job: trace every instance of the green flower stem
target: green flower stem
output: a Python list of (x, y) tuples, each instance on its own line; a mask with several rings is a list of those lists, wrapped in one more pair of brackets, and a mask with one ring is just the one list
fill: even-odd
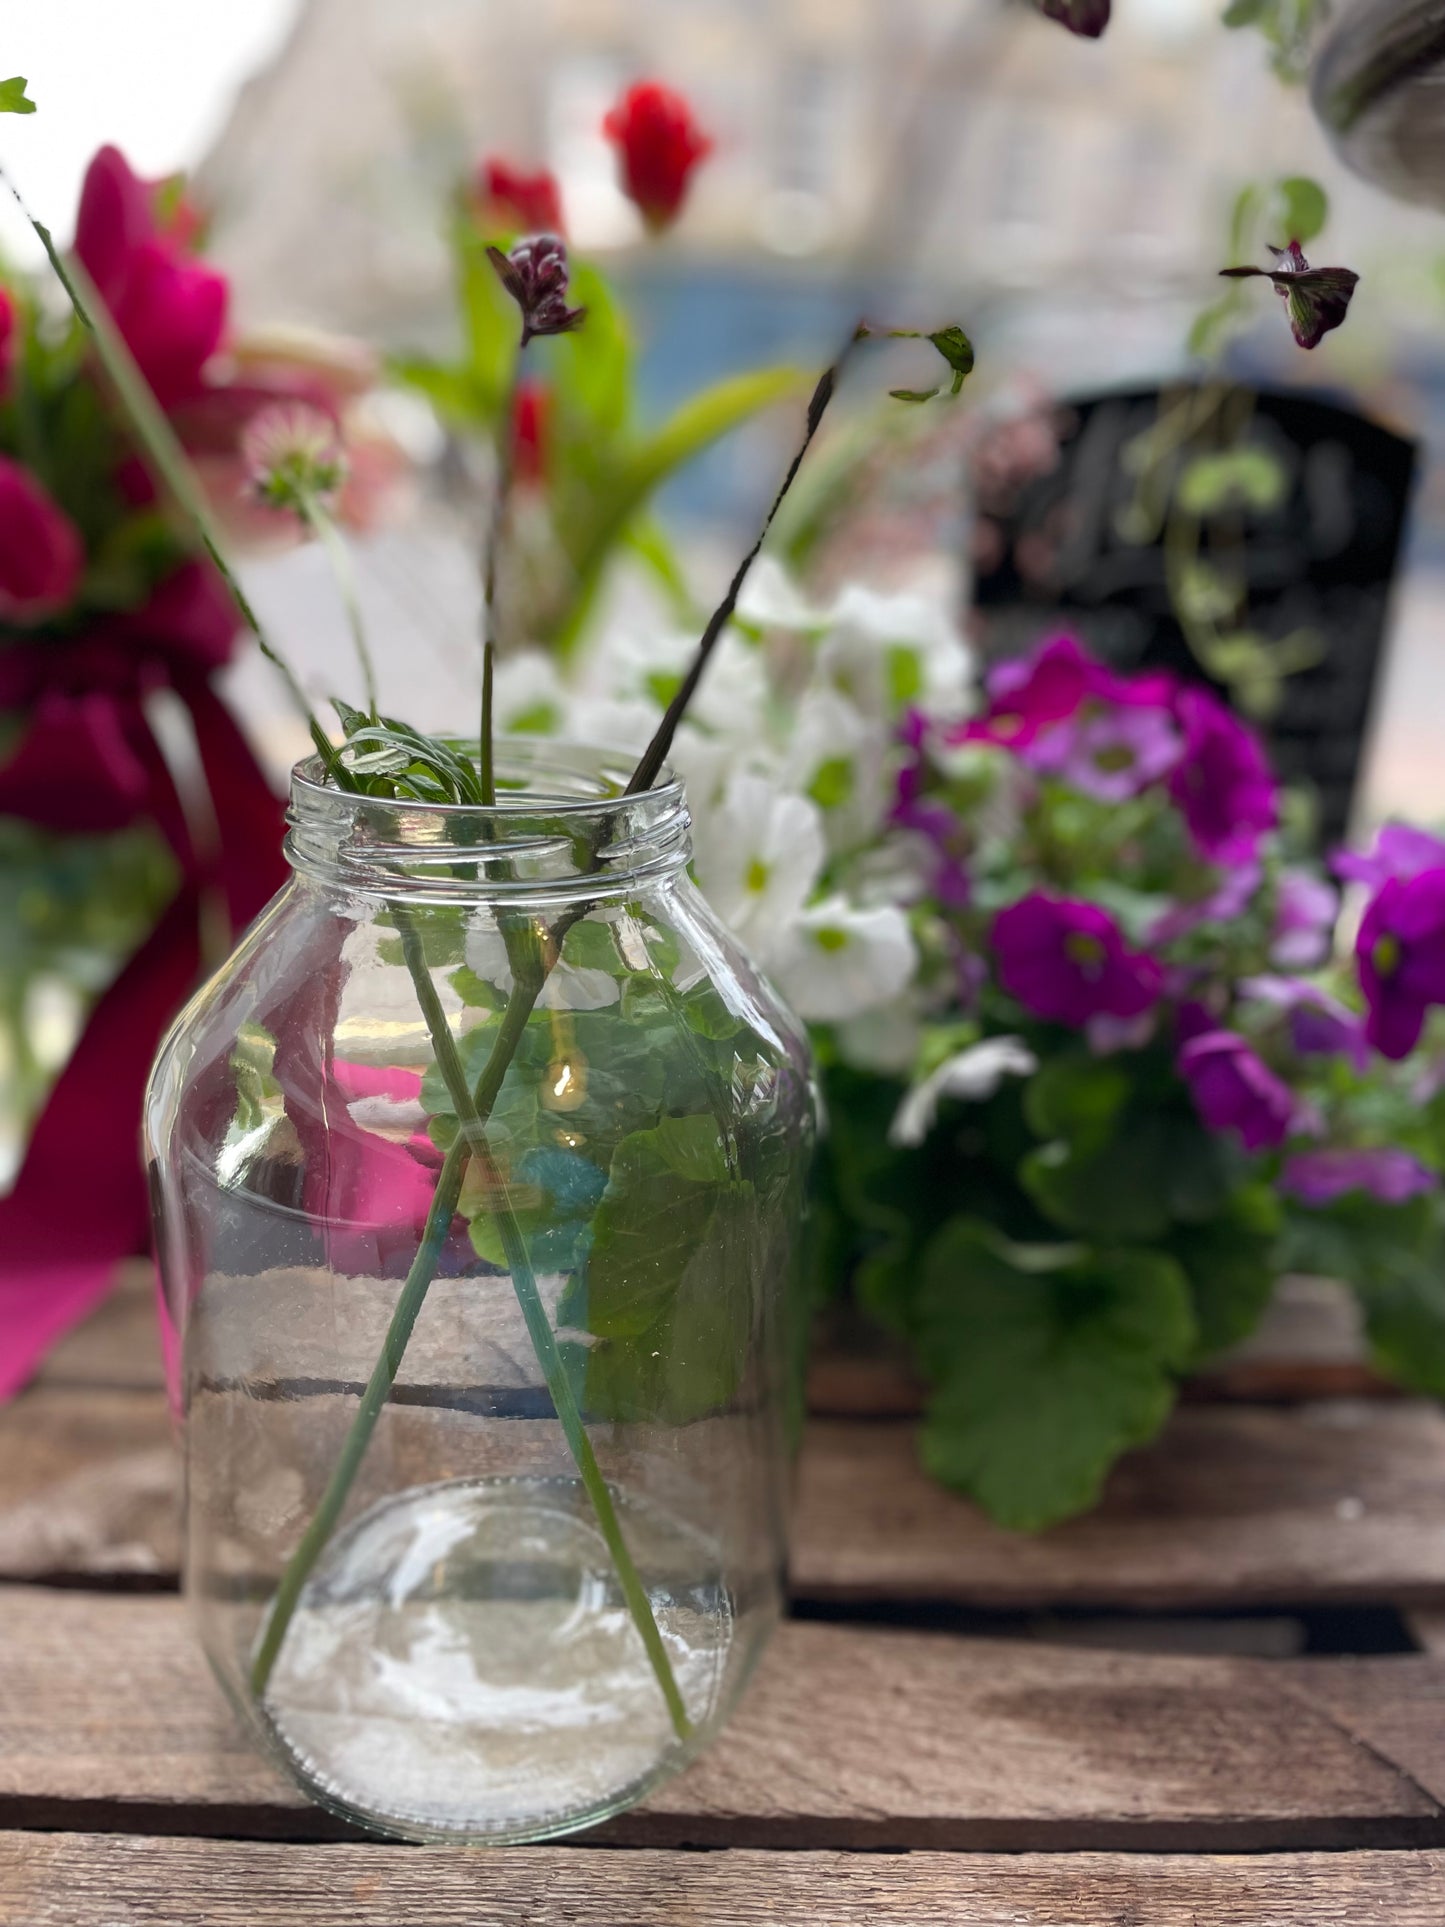
[(348, 547), (326, 505), (309, 489), (298, 493), (298, 507), (302, 520), (317, 538), (326, 554), (342, 604), (362, 676), (366, 706), (373, 724), (380, 720), (375, 669), (362, 618), (355, 575)]
[[(548, 1390), (678, 1738), (686, 1741), (692, 1728), (646, 1592), (626, 1544), (612, 1499), (587, 1433), (536, 1281), (536, 1277), (484, 1128), (551, 966), (539, 946), (529, 972), (517, 972), (498, 1033), (474, 1091), (470, 1089), (425, 959), (418, 931), (404, 905), (391, 905), (423, 1013), (461, 1129), (444, 1160), (417, 1253), (406, 1278), (377, 1361), (320, 1504), (286, 1566), (251, 1670), (252, 1691), (261, 1698), (307, 1579), (336, 1526), (382, 1410), (390, 1394), (456, 1210), (468, 1157), (476, 1157), (497, 1204), (496, 1213), (514, 1289)], [(552, 958), (559, 954), (562, 930), (548, 947)]]

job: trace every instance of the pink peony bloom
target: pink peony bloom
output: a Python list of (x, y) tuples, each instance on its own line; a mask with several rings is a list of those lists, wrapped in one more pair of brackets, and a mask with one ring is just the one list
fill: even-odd
[(28, 470), (8, 457), (0, 456), (0, 623), (35, 624), (61, 611), (74, 597), (84, 571), (85, 555), (80, 534), (70, 519)]
[(109, 309), (119, 331), (160, 403), (168, 408), (201, 390), (203, 368), (221, 345), (229, 290), (225, 278), (184, 253), (184, 232), (162, 226), (157, 214), (155, 186), (137, 177), (116, 148), (100, 148), (87, 170), (77, 222), (75, 251)]
[(1406, 879), (1389, 877), (1365, 912), (1356, 941), (1357, 969), (1368, 1007), (1366, 1032), (1369, 1042), (1387, 1058), (1402, 1059), (1417, 1045), (1428, 1007), (1445, 1003), (1445, 869), (1428, 869)]
[(1234, 716), (1218, 698), (1199, 687), (1178, 689), (1174, 704), (1176, 719), (1184, 733), (1184, 752), (1170, 779), (1170, 790), (1202, 855), (1216, 862), (1241, 862), (1254, 856), (1260, 837), (1276, 826), (1278, 811), (1276, 787), (1258, 737)]
[(1080, 1029), (1099, 1014), (1124, 1019), (1139, 1017), (1157, 1001), (1162, 987), (1162, 972), (1153, 957), (1130, 951), (1115, 920), (1096, 905), (1034, 891), (996, 916), (991, 934), (1002, 987), (1035, 1016)]
[(1180, 1051), (1176, 1062), (1203, 1122), (1215, 1133), (1233, 1132), (1249, 1152), (1276, 1147), (1289, 1136), (1297, 1118), (1294, 1094), (1260, 1059), (1241, 1036), (1223, 1028), (1194, 1037)]

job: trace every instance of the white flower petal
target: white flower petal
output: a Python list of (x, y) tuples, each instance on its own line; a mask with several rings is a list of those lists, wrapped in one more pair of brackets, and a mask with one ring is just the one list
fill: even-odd
[[(604, 969), (575, 966), (560, 959), (549, 973), (537, 1002), (538, 1009), (585, 1011), (600, 1009), (620, 1000), (620, 982)], [(467, 930), (464, 947), (465, 962), (477, 977), (494, 987), (505, 998), (512, 990), (513, 978), (504, 938), (488, 913), (479, 913)]]
[(808, 908), (783, 933), (764, 960), (797, 1015), (811, 1022), (841, 1022), (894, 998), (912, 978), (917, 964), (917, 951), (906, 917), (893, 906), (859, 909), (837, 895)]
[(808, 799), (779, 789), (763, 777), (745, 773), (732, 777), (715, 807), (698, 815), (694, 827), (695, 872), (700, 886), (716, 913), (765, 962), (778, 934), (796, 915), (817, 883), (826, 851), (819, 811)]
[(984, 1040), (951, 1057), (908, 1091), (898, 1108), (889, 1131), (889, 1142), (898, 1148), (912, 1148), (922, 1144), (935, 1123), (940, 1102), (946, 1097), (969, 1102), (984, 1101), (996, 1092), (1005, 1076), (1028, 1077), (1039, 1067), (1035, 1056), (1019, 1036), (1009, 1035)]
[(784, 565), (771, 555), (763, 554), (756, 560), (745, 581), (738, 600), (737, 614), (743, 621), (764, 629), (772, 628), (799, 631), (820, 631), (828, 621), (827, 612), (811, 605)]
[(540, 651), (529, 649), (500, 659), (495, 666), (493, 686), (493, 723), (498, 732), (515, 732), (521, 724), (531, 734), (556, 736), (562, 732), (569, 701), (551, 659)]

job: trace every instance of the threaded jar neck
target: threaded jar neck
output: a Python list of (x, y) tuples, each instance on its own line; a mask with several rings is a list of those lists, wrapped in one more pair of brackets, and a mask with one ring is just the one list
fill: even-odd
[(320, 757), (307, 758), (293, 769), (285, 851), (297, 873), (355, 894), (446, 901), (530, 901), (617, 897), (680, 872), (690, 858), (690, 822), (682, 783), (666, 768), (651, 791), (630, 796), (625, 793), (632, 760), (604, 749), (513, 737), (498, 744), (496, 762), (497, 804), (490, 806), (391, 801), (343, 792), (326, 781)]

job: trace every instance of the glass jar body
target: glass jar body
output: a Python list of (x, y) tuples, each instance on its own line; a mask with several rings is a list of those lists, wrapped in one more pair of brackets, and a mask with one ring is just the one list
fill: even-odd
[(214, 1671), (272, 1752), (316, 1798), (374, 1828), (416, 1839), (517, 1840), (564, 1832), (612, 1813), (692, 1756), (729, 1714), (778, 1614), (786, 1547), (786, 1393), (792, 1300), (813, 1116), (806, 1048), (797, 1027), (726, 936), (686, 876), (686, 816), (673, 798), (511, 803), (482, 824), (426, 807), (387, 819), (332, 792), (293, 802), (293, 880), (177, 1025), (154, 1072), (146, 1126), (177, 1398), (187, 1453), (187, 1588)]

